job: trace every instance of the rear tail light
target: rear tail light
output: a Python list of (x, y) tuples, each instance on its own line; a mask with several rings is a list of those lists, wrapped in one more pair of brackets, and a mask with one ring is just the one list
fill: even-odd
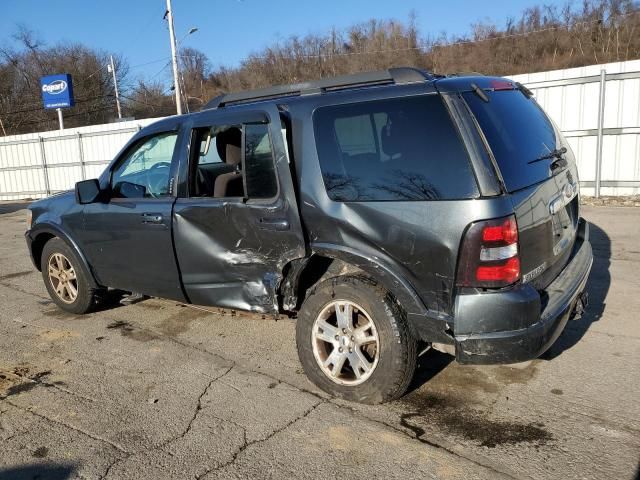
[(490, 83), (490, 88), (494, 88), (494, 91), (509, 90), (514, 90), (516, 86), (515, 86), (513, 82), (508, 81), (504, 80), (492, 80)]
[(518, 244), (518, 230), (515, 216), (506, 217), (473, 223), (469, 227), (466, 232), (462, 243), (457, 276), (457, 285), (463, 287), (497, 288), (510, 285), (520, 280), (520, 264)]

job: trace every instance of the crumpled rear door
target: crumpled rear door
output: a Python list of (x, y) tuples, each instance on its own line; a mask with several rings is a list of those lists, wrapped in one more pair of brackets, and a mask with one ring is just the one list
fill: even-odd
[(264, 123), (268, 125), (278, 183), (278, 194), (272, 199), (187, 197), (177, 199), (174, 209), (174, 241), (185, 292), (192, 303), (268, 313), (277, 312), (278, 304), (276, 294), (282, 275), (282, 269), (289, 261), (305, 256), (305, 245), (293, 185), (285, 141), (282, 134), (279, 114), (275, 106), (267, 106), (263, 109), (230, 113), (223, 110), (215, 110), (199, 116), (194, 122), (193, 128), (216, 125), (231, 125)]

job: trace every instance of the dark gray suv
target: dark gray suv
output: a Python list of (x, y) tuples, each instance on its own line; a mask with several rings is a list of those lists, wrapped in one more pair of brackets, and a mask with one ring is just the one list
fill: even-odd
[(96, 306), (108, 288), (194, 303), (297, 317), (297, 343), (300, 360), (310, 379), (326, 392), (354, 401), (374, 403), (395, 399), (405, 392), (414, 373), (419, 348), (430, 347), (453, 354), (459, 362), (481, 364), (521, 362), (539, 356), (558, 338), (569, 318), (584, 308), (584, 292), (592, 261), (587, 224), (579, 215), (578, 176), (573, 154), (560, 132), (523, 86), (506, 79), (466, 75), (438, 76), (410, 68), (393, 69), (222, 96), (211, 101), (201, 112), (162, 120), (136, 133), (98, 180), (80, 181), (75, 190), (33, 203), (27, 241), (35, 266), (40, 269), (51, 298), (64, 310), (83, 314)]

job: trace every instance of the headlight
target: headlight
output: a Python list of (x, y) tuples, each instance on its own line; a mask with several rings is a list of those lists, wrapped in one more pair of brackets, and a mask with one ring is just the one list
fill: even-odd
[(32, 211), (28, 209), (27, 211), (27, 215), (26, 222), (27, 230), (30, 230), (32, 225), (32, 221), (33, 215)]

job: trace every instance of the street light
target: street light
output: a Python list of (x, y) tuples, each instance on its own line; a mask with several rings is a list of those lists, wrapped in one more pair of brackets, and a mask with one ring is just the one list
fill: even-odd
[[(178, 57), (178, 48), (175, 36), (173, 14), (171, 4), (171, 0), (166, 0), (166, 9), (165, 18), (167, 19), (169, 28), (170, 40), (172, 56), (173, 75), (177, 114), (182, 115), (182, 105), (179, 81), (179, 73), (177, 55)], [(181, 40), (182, 41), (187, 36), (198, 30), (193, 26)]]
[[(182, 86), (184, 91), (185, 103), (187, 113), (190, 113), (187, 94), (186, 89), (186, 85), (184, 79), (183, 73), (179, 71), (180, 78), (182, 82)], [(191, 27), (187, 33), (177, 42), (177, 48), (178, 54), (180, 51), (180, 46), (186, 37), (198, 31), (198, 27)], [(178, 67), (179, 70), (179, 64)]]
[(199, 30), (198, 29), (197, 27), (192, 27), (181, 39), (178, 43), (178, 44), (182, 42), (187, 36), (192, 34)]

